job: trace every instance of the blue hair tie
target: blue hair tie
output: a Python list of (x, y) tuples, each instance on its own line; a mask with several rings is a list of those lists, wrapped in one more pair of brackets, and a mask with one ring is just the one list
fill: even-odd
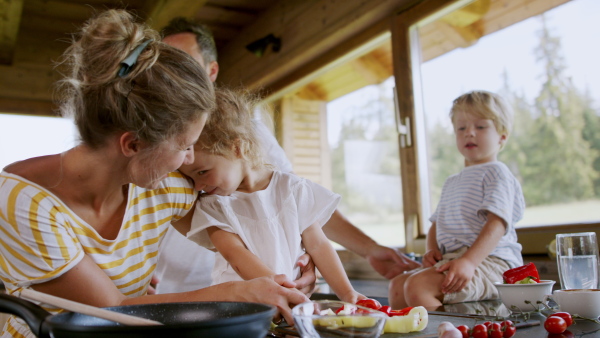
[(140, 54), (146, 48), (149, 43), (154, 40), (150, 39), (145, 41), (133, 50), (121, 63), (121, 68), (119, 69), (118, 76), (120, 77), (124, 77), (129, 74), (135, 64), (136, 64)]

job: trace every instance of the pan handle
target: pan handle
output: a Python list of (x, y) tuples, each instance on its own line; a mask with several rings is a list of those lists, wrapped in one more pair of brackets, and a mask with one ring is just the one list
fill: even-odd
[(46, 336), (46, 334), (42, 334), (42, 325), (47, 317), (51, 315), (50, 313), (38, 305), (20, 298), (2, 293), (0, 293), (0, 312), (5, 313), (13, 314), (25, 320), (33, 334), (37, 337)]

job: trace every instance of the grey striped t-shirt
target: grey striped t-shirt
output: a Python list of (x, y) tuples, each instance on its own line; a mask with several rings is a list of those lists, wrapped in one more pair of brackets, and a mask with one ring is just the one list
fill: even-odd
[(523, 265), (521, 253), (522, 246), (518, 243), (514, 225), (522, 219), (525, 207), (525, 203), (520, 184), (504, 163), (497, 161), (466, 167), (459, 173), (448, 178), (443, 186), (441, 198), (435, 212), (429, 220), (436, 223), (437, 237), (437, 242), (442, 253), (452, 252), (464, 246), (471, 247), (487, 220), (486, 213), (491, 212), (503, 219), (507, 227), (506, 232), (490, 255), (498, 257), (508, 262), (511, 268)]

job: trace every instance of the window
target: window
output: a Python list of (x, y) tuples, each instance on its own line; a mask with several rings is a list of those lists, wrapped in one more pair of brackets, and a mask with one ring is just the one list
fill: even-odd
[[(508, 23), (490, 14), (500, 6), (499, 1), (480, 0), (476, 1), (460, 1), (435, 13), (427, 13), (422, 20), (405, 29), (411, 39), (404, 44), (411, 47), (411, 67), (414, 83), (410, 84), (415, 94), (414, 111), (417, 122), (414, 127), (427, 143), (419, 149), (420, 176), (423, 189), (421, 211), (423, 220), (420, 231), (423, 235), (429, 225), (427, 219), (436, 206), (445, 179), (462, 168), (462, 158), (455, 148), (453, 133), (448, 113), (453, 99), (469, 90), (482, 89), (499, 93), (509, 101), (515, 110), (515, 125), (506, 147), (500, 154), (499, 159), (508, 165), (521, 182), (527, 204), (525, 218), (518, 226), (548, 225), (599, 222), (600, 216), (600, 108), (597, 99), (600, 95), (600, 77), (594, 56), (600, 52), (600, 47), (593, 43), (600, 25), (594, 14), (600, 10), (600, 3), (593, 0), (574, 0), (553, 8), (538, 6), (527, 6), (525, 1), (508, 1), (506, 6), (523, 17), (515, 23)], [(407, 88), (406, 79), (400, 79), (401, 90)], [(555, 5), (539, 1), (537, 3), (550, 7)], [(447, 34), (442, 37), (437, 36), (444, 28)], [(540, 10), (540, 13), (528, 13), (533, 10)]]
[(403, 247), (405, 243), (402, 206), (402, 190), (400, 176), (400, 165), (393, 96), (393, 77), (380, 84), (369, 85), (328, 103), (327, 108), (327, 117), (328, 134), (332, 163), (332, 179), (333, 191), (343, 195), (339, 210), (364, 232), (380, 244), (395, 247)]
[(0, 114), (0, 168), (17, 161), (33, 157), (51, 154), (59, 153), (68, 149), (74, 146), (76, 141), (76, 129), (72, 121), (68, 119), (55, 117), (45, 117), (7, 114)]

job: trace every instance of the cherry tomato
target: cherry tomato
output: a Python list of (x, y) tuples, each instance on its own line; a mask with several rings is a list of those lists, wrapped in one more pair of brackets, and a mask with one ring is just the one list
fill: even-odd
[(557, 316), (551, 316), (546, 319), (544, 323), (544, 327), (549, 333), (558, 334), (565, 332), (567, 327), (566, 321), (562, 318)]
[(567, 312), (558, 312), (551, 314), (549, 317), (557, 316), (563, 318), (565, 321), (567, 325), (567, 327), (572, 325), (573, 324), (573, 320), (571, 315)]
[(463, 338), (468, 338), (470, 337), (469, 332), (469, 327), (465, 325), (461, 325), (457, 327), (456, 327), (461, 333)]
[(488, 336), (487, 327), (483, 324), (478, 324), (474, 326), (472, 332), (472, 337), (475, 338), (488, 338)]
[(493, 323), (492, 322), (489, 328), (489, 337), (492, 338), (503, 338), (503, 334), (501, 324), (496, 322)]
[(513, 322), (509, 320), (506, 320), (501, 324), (502, 328), (503, 333), (504, 331), (503, 338), (510, 338), (515, 335), (516, 331), (516, 328)]
[(368, 299), (364, 299), (357, 301), (356, 305), (363, 306), (372, 309), (378, 310), (382, 306), (379, 301), (378, 301), (374, 299), (366, 298)]
[(485, 325), (488, 330), (489, 330), (492, 323), (493, 322), (487, 321), (482, 324)]

